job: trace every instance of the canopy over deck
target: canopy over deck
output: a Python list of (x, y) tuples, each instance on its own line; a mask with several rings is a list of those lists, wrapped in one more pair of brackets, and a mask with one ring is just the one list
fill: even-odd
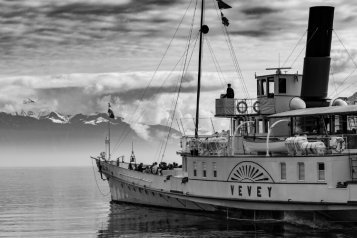
[(357, 105), (351, 105), (347, 106), (332, 106), (328, 107), (310, 108), (294, 110), (284, 112), (275, 114), (268, 116), (270, 118), (294, 117), (308, 116), (312, 116), (333, 115), (344, 115), (342, 114), (351, 115), (357, 115)]

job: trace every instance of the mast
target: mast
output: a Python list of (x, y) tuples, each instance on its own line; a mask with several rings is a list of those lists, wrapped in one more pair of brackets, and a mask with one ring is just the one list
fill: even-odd
[(110, 152), (110, 118), (108, 115), (108, 158), (109, 160), (111, 155)]
[(201, 70), (202, 52), (202, 44), (203, 34), (202, 29), (204, 18), (204, 0), (202, 0), (201, 11), (200, 33), (199, 50), (199, 58), (198, 77), (197, 95), (196, 110), (196, 114), (195, 133), (195, 137), (198, 138), (198, 134), (199, 118), (199, 107), (200, 93), (201, 75)]
[(111, 156), (110, 151), (110, 112), (111, 108), (110, 110), (111, 106), (109, 102), (108, 104), (108, 160), (109, 160)]

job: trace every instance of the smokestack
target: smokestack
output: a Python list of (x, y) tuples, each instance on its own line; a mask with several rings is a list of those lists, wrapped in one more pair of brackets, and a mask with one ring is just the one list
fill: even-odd
[(334, 7), (324, 6), (310, 7), (306, 51), (304, 62), (302, 84), (301, 93), (301, 97), (306, 103), (307, 108), (329, 106), (330, 101), (327, 97), (329, 79), (330, 65), (331, 58), (330, 57), (332, 33), (333, 27)]

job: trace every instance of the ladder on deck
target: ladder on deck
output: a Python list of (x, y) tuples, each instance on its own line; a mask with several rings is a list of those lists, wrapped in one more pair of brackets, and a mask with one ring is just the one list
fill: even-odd
[(357, 156), (353, 156), (351, 157), (350, 155), (350, 174), (352, 181), (357, 181)]

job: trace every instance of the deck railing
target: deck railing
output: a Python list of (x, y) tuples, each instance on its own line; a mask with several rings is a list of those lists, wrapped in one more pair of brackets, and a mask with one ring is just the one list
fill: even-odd
[[(195, 156), (228, 156), (233, 155), (238, 152), (241, 153), (246, 149), (239, 144), (243, 141), (238, 141), (236, 136), (234, 140), (232, 136), (229, 136), (228, 131), (218, 134), (204, 136), (200, 136), (196, 139), (195, 136), (186, 136), (182, 137), (181, 143), (182, 143), (180, 154), (183, 154)], [(326, 154), (340, 154), (357, 153), (357, 135), (353, 134), (347, 135), (331, 135), (327, 137), (320, 136), (314, 137), (308, 137), (308, 142), (321, 141), (326, 145)], [(334, 137), (341, 137), (345, 140), (343, 146), (337, 145), (330, 145), (330, 139)], [(256, 139), (260, 138), (266, 140), (266, 137), (257, 136)], [(280, 140), (284, 140), (288, 137), (281, 137)], [(286, 154), (288, 154), (288, 150), (286, 150)]]
[(258, 114), (260, 109), (256, 98), (252, 99), (238, 99), (225, 98), (221, 99), (216, 99), (216, 116), (241, 115)]

